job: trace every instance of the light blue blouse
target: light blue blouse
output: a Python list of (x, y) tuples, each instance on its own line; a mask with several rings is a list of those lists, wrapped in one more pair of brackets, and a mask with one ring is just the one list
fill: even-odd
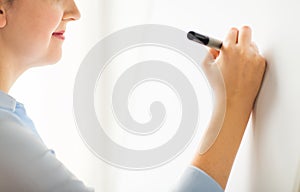
[[(46, 147), (39, 136), (32, 121), (27, 115), (24, 106), (6, 93), (0, 91), (0, 178), (0, 191), (19, 191), (42, 192), (92, 192), (94, 190), (87, 187), (69, 171), (64, 166), (55, 156), (54, 152)], [(198, 168), (191, 166), (186, 169), (185, 172), (180, 179), (177, 186), (171, 191), (175, 192), (223, 192), (222, 188), (209, 176)]]

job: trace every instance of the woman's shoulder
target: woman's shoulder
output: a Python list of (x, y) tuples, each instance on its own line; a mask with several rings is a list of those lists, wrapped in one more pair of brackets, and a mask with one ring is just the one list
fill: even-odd
[(22, 126), (22, 122), (20, 118), (15, 114), (11, 111), (6, 109), (4, 109), (0, 107), (0, 128), (4, 128), (4, 126)]
[(0, 108), (0, 153), (3, 153), (7, 148), (14, 149), (20, 152), (24, 149), (34, 149), (41, 152), (47, 150), (47, 149), (43, 142), (36, 135), (36, 134), (31, 131), (27, 128), (19, 117), (12, 112)]

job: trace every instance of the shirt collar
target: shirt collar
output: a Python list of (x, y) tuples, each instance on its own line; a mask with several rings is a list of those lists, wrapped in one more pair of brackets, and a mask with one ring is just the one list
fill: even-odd
[(17, 102), (14, 98), (0, 90), (0, 108), (3, 108), (11, 111), (14, 112), (16, 108)]

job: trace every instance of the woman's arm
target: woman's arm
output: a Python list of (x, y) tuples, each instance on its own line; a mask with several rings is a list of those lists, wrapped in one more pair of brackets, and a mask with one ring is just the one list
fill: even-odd
[[(229, 175), (251, 113), (255, 99), (259, 91), (266, 65), (265, 59), (260, 55), (256, 46), (252, 43), (251, 36), (251, 29), (248, 27), (244, 27), (238, 30), (234, 28), (230, 30), (223, 44), (221, 51), (210, 50), (210, 54), (205, 60), (203, 65), (206, 75), (210, 82), (215, 94), (215, 105), (211, 120), (205, 133), (203, 140), (212, 135), (216, 135), (211, 145), (207, 145), (205, 150), (196, 154), (192, 164), (204, 171), (219, 183), (223, 189), (226, 187)], [(223, 82), (213, 81), (214, 77), (221, 74)], [(201, 141), (200, 149), (203, 148), (203, 141)], [(219, 70), (211, 70), (211, 68), (216, 68)]]

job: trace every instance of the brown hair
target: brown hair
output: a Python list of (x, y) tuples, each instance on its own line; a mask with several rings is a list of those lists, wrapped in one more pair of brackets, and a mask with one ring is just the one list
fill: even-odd
[[(0, 0), (0, 5), (6, 4), (10, 4), (8, 6), (12, 5), (12, 4), (14, 0)], [(0, 14), (4, 13), (2, 12), (4, 11), (0, 9)]]
[(0, 6), (2, 4), (6, 4), (6, 3), (10, 4), (15, 0), (0, 0)]

